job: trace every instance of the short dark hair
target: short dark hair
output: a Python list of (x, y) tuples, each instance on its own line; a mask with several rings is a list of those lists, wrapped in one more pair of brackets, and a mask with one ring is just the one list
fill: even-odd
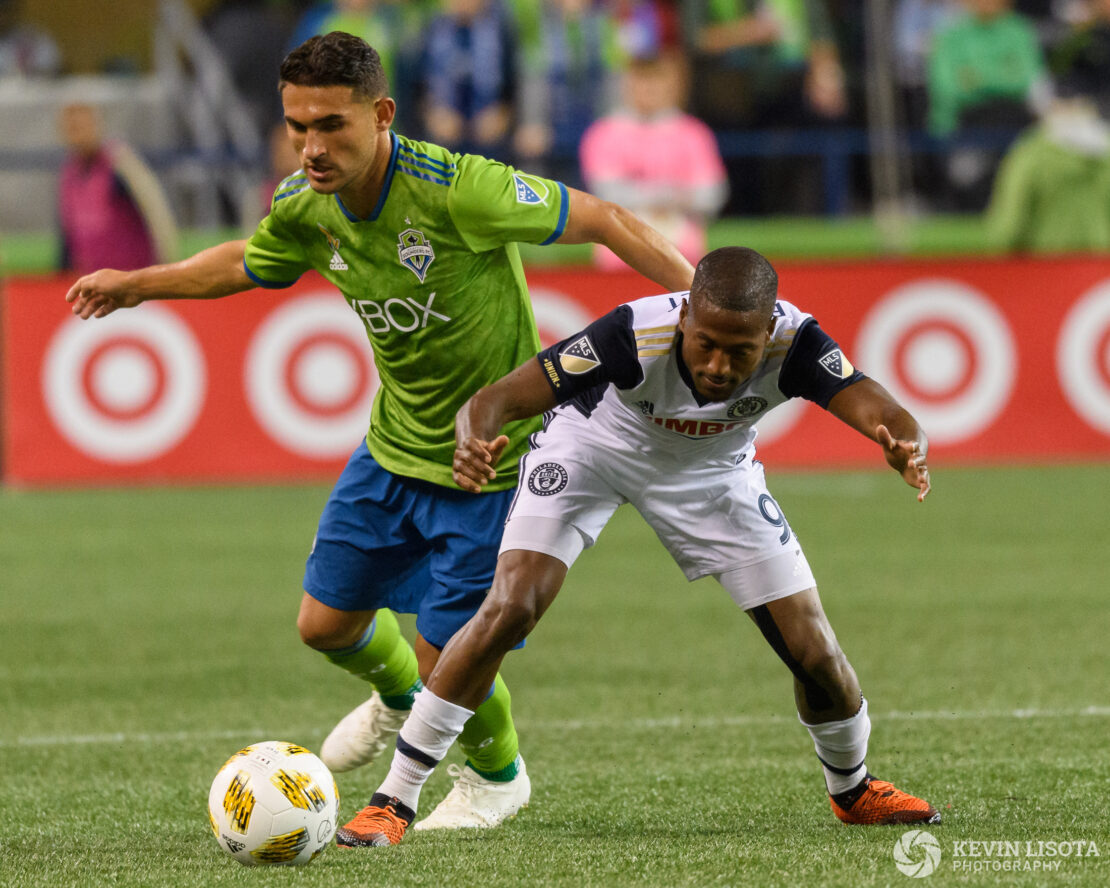
[(749, 248), (730, 246), (714, 250), (704, 256), (697, 264), (690, 293), (691, 303), (702, 299), (723, 309), (739, 312), (761, 311), (770, 317), (777, 297), (778, 276), (771, 264), (764, 256)]
[(374, 100), (388, 95), (388, 81), (378, 52), (359, 37), (340, 31), (333, 31), (325, 35), (312, 37), (290, 52), (285, 58), (280, 69), (279, 91), (286, 84), (317, 87), (334, 86), (349, 86), (359, 98)]

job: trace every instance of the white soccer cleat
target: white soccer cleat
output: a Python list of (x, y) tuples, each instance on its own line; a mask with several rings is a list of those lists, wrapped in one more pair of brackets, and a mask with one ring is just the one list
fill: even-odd
[(428, 817), (416, 823), (413, 830), (480, 828), (491, 828), (514, 816), (527, 805), (530, 797), (530, 781), (522, 759), (518, 759), (520, 767), (518, 774), (509, 782), (496, 782), (485, 779), (468, 766), (448, 765), (448, 773), (457, 778), (453, 788)]
[(329, 769), (335, 772), (348, 771), (374, 761), (384, 750), (397, 734), (409, 714), (409, 710), (399, 710), (387, 707), (376, 690), (372, 697), (347, 714), (337, 725), (323, 742), (319, 756)]

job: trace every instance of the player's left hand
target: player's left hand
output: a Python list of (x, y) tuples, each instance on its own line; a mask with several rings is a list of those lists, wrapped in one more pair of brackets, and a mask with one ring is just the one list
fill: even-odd
[(885, 458), (890, 466), (900, 473), (907, 483), (918, 490), (918, 502), (923, 501), (931, 489), (930, 476), (926, 460), (927, 445), (923, 445), (916, 440), (896, 439), (885, 425), (880, 424), (876, 430), (877, 440), (883, 448)]
[(487, 441), (471, 436), (464, 438), (456, 447), (453, 463), (453, 479), (461, 489), (474, 493), (480, 493), (483, 487), (497, 476), (495, 466), (509, 441), (507, 435), (500, 435), (491, 441)]

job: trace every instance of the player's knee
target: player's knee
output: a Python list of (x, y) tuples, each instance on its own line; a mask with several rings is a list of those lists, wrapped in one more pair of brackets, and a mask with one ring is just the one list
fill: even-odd
[(319, 615), (308, 613), (302, 610), (297, 619), (297, 629), (303, 643), (312, 649), (320, 651), (337, 650), (356, 644), (366, 628), (350, 620), (321, 619)]
[(510, 572), (503, 584), (492, 590), (479, 612), (488, 641), (494, 646), (507, 651), (524, 639), (537, 624), (545, 609), (544, 604), (549, 598), (533, 579), (524, 572)]
[(334, 644), (334, 636), (322, 627), (303, 619), (299, 617), (297, 627), (302, 643), (315, 650), (326, 650), (343, 646)]
[(519, 644), (533, 629), (558, 592), (566, 568), (555, 559), (535, 553), (512, 550), (500, 559), (493, 586), (477, 615), (478, 629), (487, 648), (507, 651)]
[(500, 597), (488, 601), (481, 611), (483, 632), (490, 646), (507, 651), (511, 649), (529, 634), (539, 620), (538, 610), (530, 601), (512, 597)]

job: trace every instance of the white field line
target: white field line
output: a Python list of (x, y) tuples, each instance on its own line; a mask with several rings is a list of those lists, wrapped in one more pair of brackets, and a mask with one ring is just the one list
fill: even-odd
[[(164, 744), (226, 739), (253, 742), (263, 738), (291, 735), (302, 736), (319, 733), (323, 729), (318, 725), (312, 728), (292, 730), (288, 725), (278, 730), (251, 728), (166, 732), (121, 732), (115, 733), (31, 735), (0, 739), (0, 748), (52, 747), (89, 745)], [(521, 732), (563, 731), (624, 728), (677, 730), (684, 728), (713, 728), (797, 723), (797, 718), (789, 716), (768, 714), (724, 716), (701, 719), (676, 716), (661, 718), (640, 718), (616, 721), (598, 719), (564, 720), (559, 721), (525, 720), (516, 722)], [(1077, 708), (956, 711), (894, 711), (870, 714), (873, 721), (935, 721), (1001, 719), (1057, 719), (1095, 717), (1110, 717), (1110, 706), (1091, 705)]]

